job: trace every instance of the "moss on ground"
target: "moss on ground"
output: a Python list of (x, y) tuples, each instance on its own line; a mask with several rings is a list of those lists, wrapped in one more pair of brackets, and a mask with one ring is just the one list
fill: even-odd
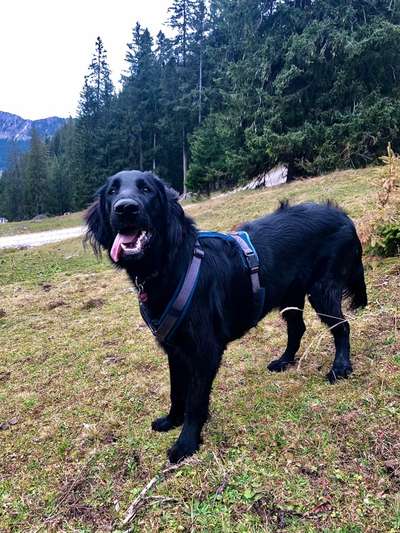
[[(333, 348), (330, 337), (308, 306), (306, 314), (307, 331), (299, 355), (300, 365), (279, 376), (268, 373), (265, 365), (283, 352), (286, 331), (278, 314), (272, 314), (255, 329), (229, 347), (213, 390), (211, 418), (204, 430), (204, 445), (195, 457), (156, 485), (130, 526), (132, 531), (299, 532), (353, 533), (398, 531), (400, 527), (400, 348), (398, 327), (400, 303), (400, 259), (365, 259), (370, 305), (351, 317), (354, 373), (350, 379), (330, 387), (323, 378), (332, 360)], [(84, 252), (78, 239), (38, 249), (0, 252), (0, 425), (0, 527), (0, 531), (91, 531), (126, 530), (119, 525), (129, 505), (152, 477), (165, 468), (165, 454), (179, 430), (163, 435), (150, 431), (151, 420), (167, 409), (169, 392), (168, 373), (165, 358), (139, 317), (136, 299), (125, 276)], [(333, 198), (358, 219), (373, 206), (380, 170), (338, 173), (274, 190), (223, 196), (187, 207), (203, 228), (227, 229), (238, 222), (272, 209), (280, 197), (297, 200)]]

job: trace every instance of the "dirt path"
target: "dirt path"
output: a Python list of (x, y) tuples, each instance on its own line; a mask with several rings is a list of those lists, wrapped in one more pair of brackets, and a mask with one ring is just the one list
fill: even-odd
[(76, 237), (83, 235), (85, 228), (83, 225), (78, 227), (68, 228), (64, 229), (47, 231), (27, 234), (3, 237), (0, 237), (0, 249), (26, 247), (40, 246), (46, 244), (53, 243)]

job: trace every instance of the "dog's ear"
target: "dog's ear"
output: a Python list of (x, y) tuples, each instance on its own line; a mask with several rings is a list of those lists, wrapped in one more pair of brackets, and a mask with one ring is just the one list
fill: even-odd
[(179, 195), (173, 188), (167, 187), (166, 192), (168, 205), (167, 224), (167, 238), (168, 246), (167, 250), (168, 256), (168, 261), (172, 262), (174, 255), (184, 239), (186, 225), (185, 220), (185, 213), (179, 201)]
[(105, 203), (105, 185), (96, 192), (94, 203), (89, 206), (84, 215), (84, 218), (87, 224), (87, 232), (84, 241), (85, 243), (89, 243), (97, 256), (101, 255), (101, 248), (110, 249), (112, 245), (112, 234), (110, 225), (107, 217), (107, 213)]
[(168, 245), (172, 253), (181, 242), (183, 237), (183, 224), (185, 217), (183, 209), (179, 202), (179, 196), (178, 192), (168, 185), (162, 180), (153, 174), (153, 178), (158, 190), (162, 204), (165, 206), (166, 222), (166, 233)]
[(179, 199), (179, 195), (177, 191), (167, 184), (162, 180), (153, 174), (152, 173), (152, 177), (157, 188), (162, 203), (167, 206), (167, 209), (170, 214), (174, 215), (180, 218), (184, 216), (184, 212), (181, 206), (178, 201)]
[(162, 203), (165, 204), (169, 200), (172, 193), (178, 194), (166, 183), (160, 178), (156, 175), (150, 172), (148, 173), (147, 173), (151, 178), (154, 184), (157, 189), (158, 195)]

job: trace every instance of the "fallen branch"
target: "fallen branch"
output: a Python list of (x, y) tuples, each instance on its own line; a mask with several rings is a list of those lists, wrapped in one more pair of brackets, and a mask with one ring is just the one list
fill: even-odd
[(170, 502), (175, 500), (172, 498), (168, 498), (152, 496), (152, 497), (147, 496), (154, 486), (166, 479), (168, 475), (188, 464), (193, 462), (192, 458), (174, 465), (171, 465), (164, 469), (153, 477), (142, 490), (129, 507), (122, 522), (122, 526), (128, 525), (136, 516), (138, 512), (145, 504), (149, 500), (158, 500), (161, 502)]
[(222, 495), (228, 485), (229, 481), (229, 477), (228, 474), (225, 474), (220, 485), (217, 489), (215, 493), (217, 495)]
[(228, 485), (230, 478), (230, 477), (223, 464), (223, 463), (215, 452), (213, 452), (215, 462), (218, 468), (221, 471), (222, 475), (222, 480), (220, 484), (215, 493), (217, 495), (221, 495), (225, 490)]

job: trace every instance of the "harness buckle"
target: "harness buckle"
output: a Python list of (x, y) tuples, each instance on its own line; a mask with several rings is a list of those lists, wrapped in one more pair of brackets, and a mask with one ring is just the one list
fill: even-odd
[(205, 256), (204, 251), (202, 248), (195, 246), (193, 253), (194, 256), (201, 259)]
[(249, 268), (252, 273), (254, 268), (256, 268), (258, 272), (259, 264), (259, 262), (257, 256), (252, 252), (251, 254), (247, 254), (246, 256), (246, 260)]

